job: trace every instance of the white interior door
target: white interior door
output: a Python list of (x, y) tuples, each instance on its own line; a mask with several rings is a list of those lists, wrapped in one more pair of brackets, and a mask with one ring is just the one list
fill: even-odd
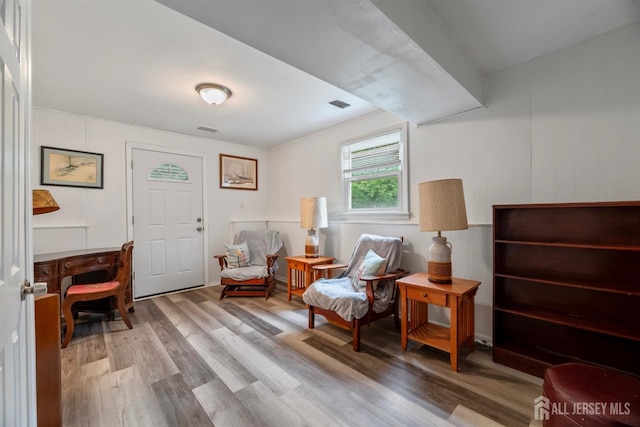
[(133, 168), (132, 172), (133, 200), (133, 233), (135, 245), (134, 260), (134, 297), (137, 298), (191, 288), (204, 285), (204, 244), (203, 189), (203, 157), (192, 156), (134, 148), (132, 152)]
[(2, 0), (0, 4), (0, 74), (2, 83), (0, 89), (1, 146), (0, 181), (0, 283), (0, 423), (4, 426), (35, 426), (35, 383), (34, 379), (35, 359), (34, 340), (33, 295), (21, 300), (21, 285), (27, 278), (32, 262), (28, 255), (31, 250), (29, 229), (31, 225), (27, 199), (28, 150), (27, 146), (30, 109), (28, 63), (28, 22), (29, 0)]

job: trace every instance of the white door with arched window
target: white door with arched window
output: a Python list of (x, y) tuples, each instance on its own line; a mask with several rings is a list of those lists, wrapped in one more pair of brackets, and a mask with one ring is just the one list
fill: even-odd
[(134, 297), (138, 298), (203, 286), (205, 278), (205, 244), (206, 238), (203, 205), (203, 171), (204, 157), (144, 149), (134, 147), (131, 151), (132, 165), (132, 213), (131, 222), (135, 247), (134, 252)]

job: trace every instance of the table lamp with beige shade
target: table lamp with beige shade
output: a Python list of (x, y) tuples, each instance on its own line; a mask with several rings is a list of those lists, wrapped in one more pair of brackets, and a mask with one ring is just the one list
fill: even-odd
[(309, 229), (305, 241), (305, 256), (309, 258), (315, 258), (319, 256), (319, 240), (315, 229), (328, 227), (327, 206), (325, 197), (309, 197), (300, 199), (301, 228)]
[(432, 238), (433, 244), (429, 247), (428, 264), (428, 280), (434, 283), (452, 283), (451, 245), (446, 238), (441, 236), (441, 231), (468, 229), (462, 179), (446, 179), (425, 182), (419, 184), (419, 206), (420, 210), (419, 219), (420, 231), (437, 231), (437, 236)]

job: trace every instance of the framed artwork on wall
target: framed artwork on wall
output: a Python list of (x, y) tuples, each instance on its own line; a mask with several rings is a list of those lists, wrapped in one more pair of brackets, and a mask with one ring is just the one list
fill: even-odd
[(41, 185), (51, 185), (103, 189), (103, 154), (41, 146)]
[(258, 163), (257, 159), (248, 158), (229, 155), (224, 154), (220, 154), (220, 188), (250, 190), (258, 190)]

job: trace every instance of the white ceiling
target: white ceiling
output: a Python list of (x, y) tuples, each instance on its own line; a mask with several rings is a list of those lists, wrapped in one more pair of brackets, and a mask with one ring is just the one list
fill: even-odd
[[(415, 123), (427, 122), (482, 106), (482, 76), (486, 73), (516, 64), (640, 19), (640, 5), (637, 0), (222, 0), (213, 1), (157, 0), (33, 0), (32, 26), (33, 104), (38, 107), (98, 117), (165, 130), (267, 148), (383, 108)], [(223, 105), (209, 106), (200, 99), (193, 88), (202, 81), (226, 84), (234, 95)], [(342, 110), (327, 104), (337, 98), (352, 105)], [(220, 130), (216, 134), (196, 129), (201, 125)], [(185, 16), (160, 3), (179, 9)]]
[(486, 74), (511, 66), (560, 49), (614, 29), (640, 20), (640, 3), (636, 0), (426, 0), (431, 8), (446, 24), (448, 28), (477, 66)]

